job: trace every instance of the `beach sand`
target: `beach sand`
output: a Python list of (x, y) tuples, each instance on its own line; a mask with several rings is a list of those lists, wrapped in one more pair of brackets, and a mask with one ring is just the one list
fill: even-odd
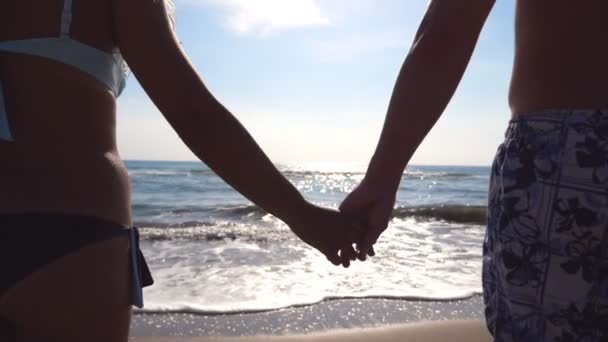
[(482, 319), (482, 301), (480, 297), (465, 300), (453, 301), (420, 301), (377, 299), (356, 299), (329, 301), (313, 305), (266, 312), (217, 315), (175, 314), (135, 314), (133, 320), (131, 341), (137, 342), (218, 341), (274, 341), (278, 342), (301, 341), (431, 341), (465, 341), (469, 342), (492, 341)]
[(492, 340), (482, 320), (448, 320), (442, 321), (412, 323), (375, 328), (362, 328), (343, 330), (329, 331), (304, 335), (268, 336), (242, 337), (134, 337), (130, 341), (139, 342), (215, 342), (241, 342), (250, 341), (259, 342), (263, 341), (280, 342), (306, 341), (313, 342), (361, 342), (365, 341), (384, 342), (400, 341), (409, 342), (488, 342)]

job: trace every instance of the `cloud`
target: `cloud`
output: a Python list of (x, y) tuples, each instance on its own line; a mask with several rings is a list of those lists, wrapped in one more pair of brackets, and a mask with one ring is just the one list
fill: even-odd
[(249, 34), (265, 36), (275, 32), (307, 27), (316, 27), (329, 24), (330, 20), (323, 12), (319, 6), (316, 0), (183, 0), (191, 4), (200, 4), (220, 8), (225, 11), (225, 23), (228, 29), (240, 34)]

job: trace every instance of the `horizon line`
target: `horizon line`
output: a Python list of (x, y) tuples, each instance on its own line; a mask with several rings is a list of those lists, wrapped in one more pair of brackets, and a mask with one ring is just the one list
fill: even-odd
[[(407, 166), (418, 167), (422, 166), (425, 167), (491, 167), (491, 164), (443, 164), (439, 163), (435, 164), (418, 163), (414, 163)], [(205, 163), (199, 160), (194, 159), (190, 160), (175, 160), (153, 159), (123, 159), (124, 162), (148, 162), (171, 163), (201, 163), (205, 165)], [(321, 164), (325, 163), (348, 164), (358, 164), (355, 162), (342, 162), (320, 161), (302, 161), (300, 162), (273, 162), (273, 164), (287, 166), (291, 165), (304, 164)], [(367, 163), (359, 165), (363, 166), (367, 166)]]

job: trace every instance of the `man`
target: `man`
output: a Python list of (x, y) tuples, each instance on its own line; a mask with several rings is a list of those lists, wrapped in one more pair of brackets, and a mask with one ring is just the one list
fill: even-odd
[[(490, 183), (487, 232), (484, 244), (483, 285), (487, 324), (496, 341), (603, 341), (608, 339), (608, 305), (606, 229), (608, 225), (608, 97), (608, 45), (606, 41), (605, 16), (608, 12), (608, 2), (604, 0), (518, 0), (516, 4), (516, 35), (515, 58), (509, 99), (513, 117), (495, 160)], [(494, 4), (494, 0), (432, 0), (396, 83), (380, 141), (363, 180), (341, 206), (342, 211), (364, 220), (368, 227), (367, 237), (358, 245), (362, 256), (373, 252), (372, 247), (388, 223), (403, 172), (414, 152), (445, 109), (465, 71), (484, 23)]]

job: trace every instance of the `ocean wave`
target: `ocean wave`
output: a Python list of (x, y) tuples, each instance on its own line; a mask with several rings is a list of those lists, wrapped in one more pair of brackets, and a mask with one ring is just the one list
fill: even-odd
[[(234, 205), (232, 206), (210, 206), (190, 207), (175, 209), (168, 209), (163, 212), (175, 215), (187, 215), (195, 217), (206, 216), (207, 220), (191, 220), (179, 222), (159, 222), (151, 220), (140, 220), (136, 223), (139, 227), (154, 228), (188, 228), (206, 226), (215, 226), (222, 220), (230, 222), (254, 223), (264, 220), (269, 214), (263, 209), (255, 205)], [(483, 206), (455, 205), (426, 205), (428, 206), (406, 207), (400, 207), (395, 209), (392, 216), (399, 219), (412, 218), (430, 220), (440, 220), (455, 223), (470, 223), (482, 225), (486, 223), (487, 215), (487, 207)], [(147, 206), (139, 206), (135, 210), (146, 210)]]
[(253, 225), (236, 225), (232, 223), (204, 222), (193, 221), (184, 223), (176, 224), (139, 224), (141, 240), (156, 241), (185, 240), (190, 241), (204, 241), (208, 242), (217, 241), (233, 241), (237, 240), (249, 242), (261, 243), (265, 243), (270, 240), (275, 241), (283, 241), (296, 238), (291, 234), (287, 234), (282, 230), (270, 230), (264, 227)]
[[(194, 169), (169, 171), (154, 170), (151, 169), (147, 170), (133, 170), (129, 171), (129, 176), (176, 176), (205, 175), (216, 176), (215, 172), (210, 169)], [(317, 176), (327, 176), (338, 175), (342, 176), (357, 175), (364, 175), (364, 172), (346, 172), (324, 171), (284, 170), (280, 171), (284, 176), (294, 177)]]
[[(137, 203), (132, 205), (132, 209), (134, 210), (136, 217), (140, 214), (147, 213), (155, 213), (159, 215), (175, 215), (179, 216), (184, 215), (203, 215), (210, 218), (236, 219), (259, 220), (264, 218), (268, 213), (263, 209), (255, 205), (248, 204), (238, 205), (197, 206), (193, 205), (178, 208), (172, 207), (167, 204), (161, 205)], [(156, 227), (159, 223), (150, 221), (140, 220), (140, 224), (154, 225), (151, 227)]]
[[(419, 179), (456, 178), (470, 178), (480, 176), (471, 173), (459, 172), (439, 172), (421, 171), (417, 170), (413, 171), (404, 171), (402, 178), (405, 179)], [(315, 171), (285, 170), (281, 172), (286, 176), (295, 178), (300, 177), (323, 176), (321, 177), (336, 176), (343, 176), (347, 177), (358, 176), (364, 176), (366, 172), (337, 172)]]
[(170, 210), (170, 213), (175, 214), (182, 214), (205, 213), (210, 215), (231, 218), (256, 216), (254, 218), (260, 219), (269, 213), (255, 205), (234, 205), (232, 206), (194, 206)]
[(286, 176), (300, 176), (298, 177), (307, 176), (331, 176), (335, 175), (344, 176), (354, 176), (365, 175), (365, 172), (346, 172), (340, 171), (342, 172), (330, 171), (310, 171), (288, 170), (284, 170), (280, 172)]
[(129, 176), (133, 177), (136, 176), (189, 176), (210, 175), (215, 176), (215, 174), (212, 170), (208, 169), (195, 169), (173, 170), (160, 170), (149, 169), (145, 170), (129, 170)]
[(457, 223), (472, 223), (482, 225), (486, 223), (487, 217), (487, 207), (481, 206), (451, 205), (441, 205), (437, 206), (406, 207), (396, 208), (393, 214), (395, 218), (406, 218), (410, 217), (428, 219), (435, 219)]
[(477, 177), (477, 175), (469, 173), (455, 172), (436, 172), (414, 171), (406, 171), (401, 178), (408, 179), (430, 179), (453, 178), (468, 178)]
[(146, 307), (142, 309), (135, 309), (134, 313), (151, 314), (158, 314), (175, 313), (201, 315), (207, 316), (248, 314), (269, 312), (281, 310), (306, 307), (334, 301), (351, 300), (396, 300), (418, 302), (451, 302), (472, 299), (481, 295), (481, 291), (476, 291), (447, 296), (424, 296), (392, 295), (372, 295), (350, 296), (328, 296), (315, 301), (272, 307), (238, 308), (210, 308), (199, 305), (180, 304), (160, 304), (152, 303), (146, 304)]
[(135, 224), (136, 227), (147, 229), (184, 229), (200, 227), (210, 227), (218, 225), (218, 222), (214, 221), (190, 220), (192, 221), (176, 222), (171, 222), (143, 221), (136, 221)]
[(132, 170), (134, 171), (129, 171), (128, 173), (130, 177), (139, 176), (188, 176), (190, 172), (180, 171), (170, 171), (150, 170)]
[(190, 169), (189, 172), (191, 174), (211, 174), (215, 175), (214, 171), (210, 169)]

